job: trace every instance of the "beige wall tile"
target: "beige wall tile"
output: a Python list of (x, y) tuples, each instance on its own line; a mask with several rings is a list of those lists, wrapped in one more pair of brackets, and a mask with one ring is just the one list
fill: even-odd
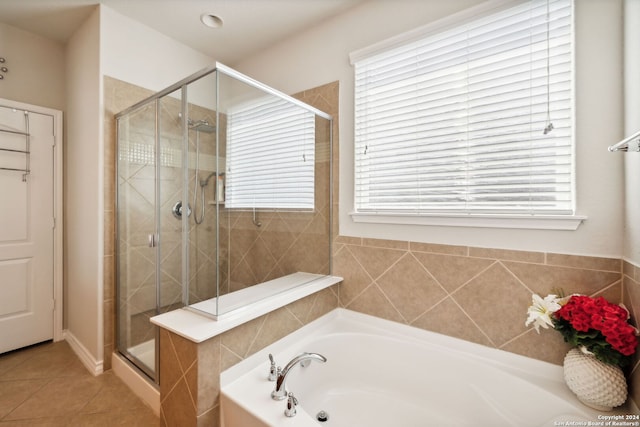
[(182, 372), (186, 372), (196, 361), (199, 355), (197, 345), (191, 341), (176, 334), (169, 334), (169, 338), (177, 357)]
[(620, 277), (620, 272), (600, 271), (588, 270), (582, 269), (515, 262), (506, 261), (502, 263), (521, 281), (532, 291), (543, 296), (548, 294), (554, 292), (554, 289), (562, 289), (566, 295), (574, 293), (581, 293), (590, 295), (616, 282)]
[(544, 361), (558, 365), (562, 365), (565, 355), (571, 347), (563, 341), (561, 334), (554, 330), (547, 330), (541, 329), (538, 335), (534, 329), (529, 329), (527, 332), (519, 336), (502, 346), (501, 349), (528, 357)]
[[(374, 281), (379, 277), (405, 254), (406, 251), (390, 249), (359, 246), (349, 246), (348, 248), (355, 258)], [(338, 276), (342, 274), (341, 272), (337, 271)]]
[(219, 400), (220, 386), (219, 377), (221, 370), (221, 337), (215, 337), (198, 345), (198, 362), (197, 389), (195, 394), (193, 395), (197, 402), (196, 406), (198, 416), (205, 414), (218, 405)]
[(635, 266), (632, 264), (628, 262), (623, 260), (622, 265), (622, 271), (624, 275), (629, 277), (632, 279), (636, 278), (635, 277)]
[(396, 309), (403, 317), (408, 324), (446, 297), (446, 293), (443, 289), (411, 254), (407, 253), (376, 281), (379, 287)]
[(492, 341), (495, 346), (500, 346), (526, 330), (524, 324), (526, 309), (531, 300), (531, 293), (501, 264), (497, 262), (452, 295), (454, 299)]
[(346, 244), (362, 246), (362, 238), (358, 237), (341, 236), (337, 236), (334, 240), (335, 245), (336, 244)]
[(451, 255), (468, 256), (469, 248), (465, 246), (459, 246), (436, 244), (416, 242), (409, 242), (409, 249), (414, 252), (425, 252)]
[(473, 322), (455, 302), (449, 297), (439, 303), (434, 307), (415, 320), (411, 325), (424, 329), (473, 342), (487, 346), (493, 345), (488, 338)]
[(379, 287), (374, 283), (368, 287), (355, 299), (345, 307), (349, 309), (378, 317), (402, 323), (405, 323), (401, 315), (391, 304)]
[(185, 379), (181, 378), (173, 389), (169, 392), (167, 396), (163, 396), (161, 404), (162, 413), (162, 417), (165, 421), (167, 426), (195, 427), (197, 423), (197, 418), (196, 409), (189, 392)]
[(328, 288), (299, 300), (292, 303), (286, 307), (297, 320), (303, 325), (308, 323), (325, 314), (338, 306), (337, 294), (333, 289)]
[(242, 361), (244, 359), (223, 345), (221, 347), (221, 365), (220, 369), (223, 371)]
[(404, 241), (390, 240), (363, 238), (362, 241), (362, 246), (368, 246), (384, 248), (392, 249), (409, 250), (409, 242)]
[(218, 404), (216, 407), (212, 408), (203, 414), (199, 415), (197, 418), (197, 427), (218, 427), (220, 424), (220, 407)]
[(221, 343), (232, 352), (239, 357), (244, 358), (248, 356), (250, 347), (260, 330), (264, 327), (265, 317), (263, 316), (250, 321), (228, 331), (221, 335)]
[(488, 258), (513, 261), (519, 261), (531, 263), (544, 263), (545, 258), (545, 254), (540, 252), (533, 252), (485, 248), (469, 247), (469, 256), (484, 258)]
[(601, 296), (608, 300), (609, 302), (613, 303), (618, 304), (623, 302), (623, 296), (622, 279), (612, 285), (597, 292), (592, 296), (596, 297)]
[(260, 350), (270, 344), (300, 328), (303, 324), (285, 307), (284, 307), (266, 315), (264, 324), (250, 347), (249, 353), (252, 354)]
[(448, 292), (452, 292), (463, 285), (489, 267), (496, 261), (489, 259), (464, 257), (458, 256), (430, 254), (431, 253), (411, 252)]
[(358, 262), (351, 252), (350, 246), (346, 246), (334, 256), (333, 273), (343, 278), (342, 282), (339, 286), (339, 296), (341, 306), (346, 306), (369, 285), (374, 281)]
[(584, 269), (610, 271), (618, 273), (621, 269), (621, 259), (582, 256), (568, 255), (552, 253), (547, 253), (546, 258), (546, 263), (550, 265), (554, 265), (579, 268)]
[(171, 333), (164, 329), (160, 329), (160, 364), (159, 368), (161, 380), (160, 383), (160, 389), (161, 399), (164, 400), (169, 393), (176, 385), (178, 381), (182, 378), (183, 374), (177, 355), (173, 347), (170, 336)]

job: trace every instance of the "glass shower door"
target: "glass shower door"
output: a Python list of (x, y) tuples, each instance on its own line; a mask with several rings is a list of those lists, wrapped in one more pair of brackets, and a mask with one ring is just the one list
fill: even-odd
[(154, 380), (156, 371), (156, 327), (149, 322), (150, 317), (154, 316), (157, 310), (156, 281), (156, 166), (156, 103), (150, 103), (118, 120), (117, 199), (117, 229), (118, 261), (117, 294), (118, 301), (117, 344), (119, 351)]

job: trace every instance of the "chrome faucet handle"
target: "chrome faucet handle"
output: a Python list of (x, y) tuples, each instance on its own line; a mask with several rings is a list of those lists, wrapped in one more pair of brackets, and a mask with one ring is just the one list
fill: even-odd
[(268, 378), (269, 381), (276, 381), (277, 378), (281, 371), (281, 367), (277, 367), (272, 354), (269, 354), (270, 366), (270, 368)]
[(286, 408), (284, 412), (285, 416), (290, 417), (292, 417), (296, 415), (297, 411), (296, 412), (296, 407), (298, 404), (298, 400), (297, 400), (292, 392), (287, 393), (287, 403)]

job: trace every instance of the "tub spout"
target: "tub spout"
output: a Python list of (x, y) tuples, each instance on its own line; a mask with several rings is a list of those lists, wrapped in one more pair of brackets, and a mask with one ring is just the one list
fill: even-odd
[(309, 353), (305, 352), (293, 358), (282, 370), (278, 375), (276, 381), (275, 389), (272, 391), (271, 396), (274, 400), (284, 400), (287, 396), (287, 392), (285, 383), (289, 373), (293, 367), (299, 364), (304, 367), (308, 366), (313, 359), (324, 363), (328, 360), (325, 357), (317, 353)]

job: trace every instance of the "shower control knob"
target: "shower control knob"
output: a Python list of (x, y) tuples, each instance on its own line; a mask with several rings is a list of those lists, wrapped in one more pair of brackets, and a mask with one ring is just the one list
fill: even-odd
[[(178, 219), (182, 219), (183, 207), (182, 201), (178, 201), (172, 208), (172, 213), (174, 217)], [(186, 212), (187, 217), (191, 216), (191, 210), (189, 205), (187, 203)]]

